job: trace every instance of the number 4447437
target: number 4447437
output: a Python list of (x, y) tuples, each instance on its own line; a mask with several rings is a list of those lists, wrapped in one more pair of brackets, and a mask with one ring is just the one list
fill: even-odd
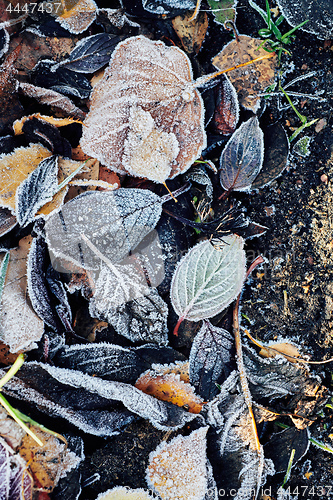
[(51, 14), (57, 14), (61, 5), (61, 2), (58, 3), (44, 2), (39, 4), (37, 3), (29, 3), (12, 5), (10, 2), (6, 8), (6, 11), (11, 12), (24, 13), (29, 14), (27, 13), (39, 12)]
[(297, 497), (306, 499), (310, 498), (327, 497), (331, 498), (330, 496), (333, 491), (333, 486), (313, 486), (311, 487), (303, 485), (302, 486), (298, 486), (294, 488), (289, 487), (287, 488), (283, 488), (284, 492), (290, 495), (297, 495)]

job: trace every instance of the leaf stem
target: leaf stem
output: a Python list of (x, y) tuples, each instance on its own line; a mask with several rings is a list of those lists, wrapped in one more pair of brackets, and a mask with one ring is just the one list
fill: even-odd
[(182, 323), (185, 318), (182, 316), (180, 317), (179, 317), (178, 321), (174, 329), (173, 334), (173, 335), (178, 336), (178, 332), (180, 324)]

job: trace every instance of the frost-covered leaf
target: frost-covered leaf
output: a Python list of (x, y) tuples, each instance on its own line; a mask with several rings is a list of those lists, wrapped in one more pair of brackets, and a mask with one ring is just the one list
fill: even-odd
[(73, 123), (81, 123), (81, 121), (70, 118), (56, 118), (52, 116), (43, 115), (39, 113), (35, 113), (27, 116), (25, 116), (18, 120), (15, 120), (12, 127), (14, 131), (15, 135), (19, 135), (23, 133), (23, 126), (26, 121), (36, 118), (40, 121), (46, 122), (51, 124), (56, 127), (60, 127), (69, 125)]
[(161, 215), (163, 199), (148, 190), (122, 188), (112, 192), (88, 192), (66, 203), (60, 212), (51, 216), (45, 226), (47, 242), (50, 250), (55, 258), (64, 259), (71, 262), (80, 268), (91, 269), (99, 269), (101, 261), (100, 255), (96, 255), (96, 250), (92, 250), (91, 244), (107, 259), (113, 263), (120, 262), (130, 254), (136, 247), (151, 231), (157, 223)]
[(52, 156), (40, 162), (37, 168), (32, 171), (22, 182), (19, 186), (16, 192), (16, 215), (18, 223), (23, 227), (33, 221), (36, 213), (45, 203), (50, 202), (57, 189), (58, 185), (57, 177), (58, 173), (58, 160), (56, 156)]
[(93, 375), (110, 380), (130, 383), (134, 383), (143, 372), (150, 368), (153, 363), (170, 363), (182, 358), (181, 355), (176, 351), (169, 347), (160, 347), (155, 344), (148, 344), (137, 347), (127, 348), (107, 343), (92, 344), (67, 346), (58, 352), (56, 360), (57, 365), (63, 367), (81, 371), (86, 374)]
[(264, 142), (262, 130), (260, 129), (257, 117), (253, 117), (242, 124), (230, 138), (223, 151), (220, 158), (220, 178), (222, 186), (225, 190), (243, 191), (249, 189), (252, 183), (258, 174), (262, 166), (264, 155)]
[(0, 322), (0, 336), (2, 341), (10, 347), (10, 351), (14, 352), (33, 349), (44, 333), (44, 325), (32, 308), (28, 295), (26, 269), (28, 254), (32, 240), (31, 236), (27, 236), (20, 241), (17, 249), (10, 250), (10, 259), (7, 271), (5, 283), (1, 299)]
[(6, 234), (14, 228), (17, 223), (16, 217), (11, 212), (8, 208), (0, 208), (0, 237), (4, 236)]
[[(63, 329), (59, 321), (57, 313), (58, 304), (53, 294), (54, 286), (50, 285), (47, 274), (48, 272), (46, 260), (47, 258), (47, 249), (45, 241), (43, 237), (39, 236), (32, 241), (28, 257), (28, 261), (27, 272), (29, 297), (33, 308), (41, 319), (56, 332), (60, 333)], [(60, 301), (61, 305), (67, 309), (70, 316), (70, 309), (63, 283), (57, 287), (62, 289), (62, 295), (57, 291), (56, 297)]]
[(17, 72), (15, 65), (16, 60), (20, 51), (20, 47), (18, 47), (11, 51), (6, 57), (4, 62), (0, 67), (0, 107), (1, 111), (0, 120), (0, 134), (4, 134), (8, 133), (8, 127), (10, 127), (13, 121), (23, 115), (23, 109), (20, 103), (17, 92), (18, 82), (16, 78)]
[(213, 199), (213, 185), (211, 180), (205, 169), (203, 165), (194, 165), (184, 176), (184, 180), (192, 181), (204, 186), (205, 186), (206, 195), (208, 203), (211, 203)]
[(228, 21), (236, 22), (236, 12), (237, 0), (208, 0), (208, 4), (210, 7), (214, 15), (214, 20), (219, 24), (224, 24)]
[(299, 139), (294, 146), (292, 150), (292, 154), (297, 154), (304, 158), (310, 155), (311, 153), (309, 146), (311, 141), (311, 137), (306, 135)]
[(327, 391), (325, 387), (321, 385), (320, 379), (311, 375), (305, 366), (296, 365), (287, 361), (286, 358), (278, 356), (274, 358), (262, 358), (249, 348), (244, 358), (252, 395), (256, 398), (269, 398), (270, 401), (289, 395), (288, 406), (284, 405), (280, 408), (278, 400), (274, 403), (279, 412), (294, 414), (292, 418), (293, 422), (298, 429), (303, 429), (312, 423), (321, 408), (327, 399)]
[(56, 4), (58, 7), (56, 11), (57, 13), (56, 21), (60, 23), (60, 25), (71, 33), (75, 34), (79, 34), (83, 32), (93, 23), (96, 18), (97, 4), (92, 0), (65, 0), (59, 4), (61, 5)]
[(67, 448), (64, 442), (60, 442), (56, 437), (41, 430), (33, 425), (32, 430), (37, 437), (43, 442), (43, 446), (38, 445), (31, 436), (26, 433), (18, 450), (20, 455), (29, 465), (30, 469), (42, 488), (48, 491), (52, 491), (57, 484), (60, 478), (66, 476), (67, 473), (79, 465), (81, 458)]
[[(7, 411), (1, 406), (0, 411), (0, 433), (1, 435), (11, 447), (11, 448), (16, 449), (20, 444), (23, 438), (26, 433), (18, 423), (14, 421), (12, 417), (10, 417)], [(2, 497), (0, 493), (0, 499)], [(17, 355), (14, 357), (17, 358)], [(1, 492), (1, 486), (0, 491)]]
[(61, 136), (60, 132), (56, 126), (46, 121), (40, 119), (36, 116), (33, 116), (29, 119), (24, 121), (22, 125), (22, 132), (24, 135), (26, 140), (31, 143), (37, 143), (41, 144), (51, 151), (55, 155), (61, 156), (67, 158), (71, 158), (72, 154), (72, 149), (69, 141)]
[(209, 241), (204, 241), (198, 244), (187, 253), (180, 262), (173, 277), (170, 294), (173, 307), (180, 318), (195, 321), (212, 317), (225, 309), (238, 295), (242, 287), (245, 275), (245, 255), (242, 238), (235, 235), (223, 237), (223, 242), (219, 248), (214, 247)]
[(284, 128), (280, 123), (268, 126), (264, 131), (264, 156), (263, 165), (258, 175), (252, 184), (252, 189), (257, 189), (271, 183), (277, 177), (282, 174), (287, 165), (290, 146), (288, 138)]
[(0, 498), (4, 500), (30, 500), (32, 496), (33, 480), (27, 470), (27, 465), (19, 455), (15, 454), (8, 444), (0, 436)]
[(200, 12), (198, 16), (194, 20), (190, 20), (192, 14), (188, 13), (180, 16), (175, 17), (172, 21), (172, 25), (177, 34), (180, 39), (182, 45), (186, 52), (190, 54), (199, 52), (203, 42), (205, 38), (208, 27), (208, 17), (206, 12)]
[(51, 106), (62, 111), (68, 116), (70, 116), (76, 119), (83, 120), (85, 116), (85, 114), (82, 110), (75, 106), (73, 102), (68, 98), (59, 93), (52, 90), (39, 87), (28, 83), (20, 82), (20, 88), (25, 95), (32, 98), (36, 99), (39, 103)]
[(153, 500), (153, 497), (148, 494), (148, 492), (142, 489), (132, 489), (128, 487), (117, 486), (112, 489), (100, 494), (95, 500)]
[(31, 80), (34, 85), (48, 89), (50, 89), (61, 94), (71, 97), (76, 97), (81, 99), (85, 99), (89, 97), (92, 89), (92, 87), (88, 79), (81, 73), (73, 72), (65, 67), (59, 66), (52, 60), (42, 60), (37, 63), (32, 72)]
[(211, 122), (215, 132), (225, 135), (230, 135), (235, 131), (239, 118), (239, 107), (237, 94), (235, 89), (228, 78), (225, 75), (220, 77), (220, 83), (214, 87), (215, 105), (214, 115)]
[(16, 192), (20, 184), (27, 178), (30, 173), (34, 171), (42, 160), (51, 156), (51, 152), (47, 149), (38, 144), (33, 144), (26, 148), (22, 147), (16, 149), (10, 154), (5, 154), (0, 156), (0, 172), (1, 176), (0, 189), (0, 203), (2, 207), (7, 207), (13, 212), (15, 211), (16, 203)]
[(151, 13), (161, 15), (167, 15), (171, 13), (175, 10), (181, 10), (185, 11), (190, 10), (194, 10), (196, 5), (196, 0), (142, 0), (142, 4), (145, 10)]
[(307, 0), (276, 0), (283, 15), (292, 26), (297, 26), (306, 20), (309, 21), (300, 28), (305, 31), (316, 34), (319, 39), (331, 39), (333, 35), (333, 17), (331, 0), (314, 0), (310, 2)]
[[(84, 123), (81, 147), (84, 152), (98, 159), (112, 170), (141, 177), (146, 177), (156, 182), (162, 182), (187, 170), (205, 147), (206, 143), (203, 121), (203, 104), (199, 93), (191, 87), (192, 73), (190, 62), (185, 53), (176, 47), (168, 47), (161, 42), (152, 41), (142, 36), (129, 38), (118, 44), (112, 55), (110, 63), (102, 79), (94, 88), (91, 98), (91, 107)], [(130, 84), (131, 79), (136, 82)]]
[[(277, 67), (277, 57), (274, 56), (251, 64), (243, 68), (239, 68), (228, 72), (228, 77), (235, 88), (241, 105), (247, 109), (251, 109), (254, 113), (260, 108), (261, 97), (257, 95), (261, 93), (275, 82), (275, 71)], [(213, 64), (220, 70), (228, 69), (242, 63), (248, 62), (256, 58), (267, 55), (267, 51), (262, 47), (258, 47), (264, 42), (260, 39), (256, 39), (245, 35), (239, 35), (238, 39), (230, 42), (222, 49), (222, 51), (213, 58)]]
[(84, 38), (79, 41), (67, 59), (59, 64), (63, 66), (67, 69), (79, 73), (92, 73), (100, 69), (108, 63), (112, 53), (116, 46), (124, 37), (108, 33), (101, 33)]
[(191, 413), (200, 413), (203, 407), (203, 400), (194, 393), (194, 389), (190, 384), (185, 382), (181, 379), (179, 374), (172, 373), (160, 373), (154, 365), (154, 369), (147, 371), (140, 376), (134, 386), (142, 391), (155, 397), (163, 401), (167, 401), (180, 407), (184, 407)]
[[(19, 377), (15, 377), (8, 382), (3, 390), (5, 394), (33, 402), (40, 409), (48, 414), (65, 418), (86, 432), (102, 436), (112, 435), (121, 427), (131, 421), (131, 417), (117, 402), (121, 403), (131, 412), (149, 421), (155, 428), (163, 430), (176, 429), (182, 427), (196, 416), (170, 403), (158, 400), (126, 383), (110, 381), (96, 377), (90, 376), (78, 371), (55, 367), (40, 363), (31, 362), (24, 365), (19, 372)], [(34, 390), (35, 385), (38, 390)]]
[(207, 488), (206, 445), (206, 434), (209, 427), (202, 427), (185, 437), (180, 435), (171, 440), (169, 443), (163, 442), (154, 451), (150, 453), (147, 471), (147, 484), (164, 500), (202, 500), (206, 494)]
[(147, 290), (146, 294), (117, 306), (113, 306), (112, 302), (107, 295), (114, 285), (110, 281), (109, 288), (106, 288), (106, 294), (105, 298), (107, 304), (101, 304), (101, 298), (94, 295), (90, 301), (89, 310), (92, 316), (100, 319), (104, 319), (115, 328), (118, 334), (122, 335), (133, 342), (154, 342), (160, 345), (166, 345), (168, 342), (168, 330), (167, 325), (168, 309), (167, 305), (159, 295), (156, 289), (152, 288)]
[(231, 372), (231, 367), (233, 344), (233, 340), (231, 334), (225, 330), (212, 325), (209, 321), (205, 320), (199, 332), (194, 339), (191, 349), (189, 360), (189, 371), (191, 384), (195, 387), (199, 395), (206, 401), (211, 400), (219, 391), (217, 384), (221, 385)]

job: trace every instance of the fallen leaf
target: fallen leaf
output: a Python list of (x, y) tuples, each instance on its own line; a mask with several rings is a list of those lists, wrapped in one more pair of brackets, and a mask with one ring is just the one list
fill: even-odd
[(189, 372), (191, 384), (193, 385), (199, 395), (207, 401), (211, 399), (219, 393), (218, 385), (221, 385), (230, 374), (232, 370), (233, 343), (233, 339), (230, 333), (223, 329), (213, 325), (208, 321), (204, 319), (201, 329), (194, 339), (190, 352), (189, 363)]
[[(12, 449), (15, 450), (17, 449), (26, 433), (22, 428), (13, 418), (9, 416), (8, 412), (1, 406), (0, 409), (0, 433), (1, 437), (5, 439), (7, 444), (9, 444)], [(17, 357), (17, 353), (14, 357), (16, 359)]]
[(80, 109), (74, 105), (72, 101), (68, 98), (59, 93), (49, 89), (45, 89), (41, 87), (38, 87), (28, 83), (21, 82), (19, 86), (22, 92), (27, 96), (36, 99), (39, 103), (48, 105), (55, 108), (60, 110), (68, 116), (74, 116), (72, 117), (79, 120), (83, 120), (86, 114)]
[[(228, 72), (228, 77), (235, 88), (239, 99), (239, 103), (244, 107), (251, 110), (255, 113), (260, 108), (261, 97), (257, 95), (262, 93), (266, 88), (274, 83), (275, 79), (275, 71), (277, 67), (277, 56), (274, 56), (251, 64), (243, 68), (239, 68)], [(262, 43), (262, 39), (257, 39), (244, 35), (239, 35), (238, 39), (230, 42), (223, 48), (221, 52), (214, 57), (212, 61), (215, 67), (220, 70), (224, 70), (232, 67), (252, 60), (261, 56), (267, 56), (267, 52), (263, 47), (259, 48)]]
[[(206, 146), (206, 139), (203, 123), (203, 104), (199, 92), (194, 89), (187, 90), (192, 81), (192, 70), (187, 56), (178, 48), (165, 46), (162, 42), (152, 41), (142, 36), (130, 38), (118, 44), (112, 55), (110, 63), (102, 79), (94, 88), (91, 98), (91, 107), (84, 123), (81, 145), (84, 152), (96, 158), (112, 170), (121, 173), (129, 173), (135, 176), (146, 177), (156, 182), (161, 182), (187, 170)], [(135, 85), (129, 84), (129, 78), (133, 75), (136, 81)]]
[(296, 450), (292, 466), (294, 466), (307, 452), (310, 444), (309, 437), (309, 430), (307, 429), (299, 430), (293, 427), (291, 427), (272, 435), (264, 447), (265, 451), (265, 455), (273, 461), (275, 467), (276, 473), (286, 472), (289, 462), (292, 449)]
[(296, 26), (307, 20), (308, 22), (299, 29), (301, 29), (307, 32), (314, 33), (320, 39), (331, 39), (333, 35), (333, 21), (331, 0), (314, 0), (310, 3), (306, 0), (277, 0), (277, 3), (283, 15), (292, 26)]
[(273, 343), (269, 345), (263, 347), (259, 352), (260, 355), (264, 357), (268, 357), (268, 358), (277, 356), (280, 352), (288, 361), (292, 362), (297, 363), (297, 359), (293, 359), (299, 357), (300, 357), (300, 353), (296, 346), (286, 342), (284, 343)]
[(15, 454), (11, 447), (0, 437), (0, 499), (30, 500), (32, 498), (33, 480), (27, 469), (27, 465), (21, 457), (17, 454)]
[(125, 37), (108, 33), (101, 33), (81, 39), (69, 56), (67, 60), (61, 62), (60, 66), (75, 72), (84, 73), (93, 73), (97, 71), (107, 64), (108, 64), (112, 53), (118, 43)]
[(191, 413), (200, 413), (203, 407), (203, 400), (196, 395), (192, 386), (188, 383), (183, 382), (178, 374), (172, 373), (168, 373), (160, 374), (156, 373), (156, 367), (154, 364), (154, 370), (143, 373), (138, 379), (135, 384), (135, 386), (142, 391), (164, 401), (168, 401), (173, 404), (187, 409)]
[(28, 463), (31, 471), (40, 484), (43, 489), (51, 492), (57, 484), (60, 478), (65, 476), (67, 472), (79, 465), (81, 458), (77, 456), (73, 452), (69, 451), (64, 443), (59, 441), (56, 437), (41, 430), (38, 427), (32, 426), (32, 430), (37, 437), (43, 442), (43, 446), (38, 445), (30, 435), (26, 434), (23, 439), (18, 451), (21, 457)]
[(10, 352), (27, 351), (33, 349), (44, 333), (44, 323), (41, 321), (32, 308), (28, 294), (27, 285), (26, 266), (28, 254), (32, 240), (32, 236), (27, 236), (20, 241), (17, 249), (10, 250), (10, 258), (6, 276), (5, 283), (1, 299), (1, 311), (0, 334), (1, 340), (10, 347)]
[(22, 129), (25, 122), (34, 118), (36, 118), (39, 120), (44, 121), (58, 127), (66, 126), (73, 123), (83, 123), (79, 120), (76, 120), (72, 118), (55, 118), (51, 116), (41, 115), (40, 113), (36, 113), (28, 116), (25, 116), (19, 120), (15, 120), (13, 124), (13, 128), (15, 135), (19, 135), (23, 133)]
[(30, 173), (34, 171), (42, 160), (51, 156), (51, 152), (37, 143), (25, 148), (23, 147), (15, 149), (13, 153), (0, 156), (0, 170), (1, 174), (0, 193), (0, 203), (2, 207), (7, 207), (13, 212), (15, 212), (16, 205), (16, 201), (15, 201), (17, 188), (21, 183)]
[(192, 14), (187, 13), (183, 15), (175, 17), (172, 21), (172, 25), (175, 31), (180, 39), (182, 45), (186, 52), (190, 54), (199, 52), (205, 37), (208, 27), (208, 17), (206, 12), (200, 12), (198, 16), (194, 20), (190, 20)]
[(215, 103), (215, 111), (212, 120), (212, 124), (215, 132), (225, 135), (230, 135), (235, 131), (239, 118), (239, 107), (237, 94), (234, 87), (226, 76), (221, 76), (219, 84), (214, 87)]
[(173, 277), (170, 294), (172, 304), (180, 319), (187, 319), (193, 321), (209, 318), (214, 316), (226, 308), (237, 296), (242, 288), (245, 275), (245, 257), (242, 238), (234, 235), (224, 237), (221, 246), (217, 249), (207, 240), (198, 244), (189, 251), (179, 263)]
[(229, 140), (221, 154), (219, 171), (221, 184), (226, 191), (245, 191), (250, 189), (252, 183), (260, 171), (262, 167), (264, 155), (264, 138), (257, 117), (252, 117), (241, 125), (232, 136)]
[(196, 4), (196, 0), (142, 0), (142, 4), (144, 9), (153, 14), (160, 15), (172, 15), (173, 11), (182, 10), (180, 11), (194, 10)]
[(60, 23), (60, 25), (71, 33), (75, 34), (79, 34), (85, 31), (94, 21), (96, 17), (97, 5), (93, 0), (64, 0), (60, 5), (57, 11), (56, 21)]
[(194, 431), (187, 437), (180, 435), (171, 440), (169, 443), (163, 442), (149, 455), (149, 463), (146, 474), (148, 486), (152, 488), (163, 500), (202, 500), (206, 494), (207, 488), (206, 447), (206, 434), (209, 427), (203, 427)]
[(128, 487), (122, 487), (117, 486), (111, 490), (109, 490), (103, 493), (99, 494), (96, 500), (153, 500), (153, 497), (148, 494), (149, 493), (142, 489), (132, 489)]
[[(17, 223), (16, 217), (14, 216), (8, 208), (0, 208), (0, 236), (2, 236), (6, 234), (14, 228)], [(1, 161), (0, 159), (0, 163), (1, 165)]]
[(214, 15), (214, 19), (216, 23), (225, 25), (229, 21), (235, 23), (236, 19), (236, 12), (237, 0), (208, 0), (208, 4), (210, 7)]

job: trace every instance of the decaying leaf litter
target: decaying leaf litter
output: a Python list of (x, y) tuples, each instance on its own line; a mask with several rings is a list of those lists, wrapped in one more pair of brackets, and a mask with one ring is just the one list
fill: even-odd
[[(50, 428), (60, 420), (72, 458), (70, 468), (60, 461), (57, 473), (43, 464), (41, 477), (38, 459), (27, 469), (24, 498), (37, 497), (44, 487), (51, 498), (107, 498), (150, 498), (153, 493), (161, 498), (217, 498), (217, 488), (246, 499), (261, 494), (261, 485), (274, 485), (271, 498), (288, 496), (287, 484), (282, 481), (294, 446), (294, 464), (308, 451), (309, 426), (327, 411), (328, 392), (312, 367), (289, 357), (263, 358), (243, 338), (243, 368), (236, 364), (232, 331), (237, 329), (238, 310), (233, 305), (245, 282), (246, 262), (264, 239), (270, 223), (261, 216), (260, 198), (275, 182), (289, 182), (291, 161), (287, 133), (275, 119), (274, 88), (269, 103), (261, 96), (280, 74), (275, 60), (262, 48), (265, 59), (210, 80), (202, 76), (261, 57), (251, 50), (261, 44), (256, 32), (235, 37), (221, 26), (229, 20), (241, 26), (242, 6), (232, 2), (202, 4), (197, 18), (191, 20), (195, 2), (180, 6), (162, 2), (145, 2), (137, 10), (124, 2), (124, 10), (99, 8), (94, 2), (78, 2), (48, 16), (30, 12), (23, 16), (27, 26), (19, 23), (9, 26), (11, 46), (3, 35), (3, 101), (10, 103), (11, 113), (2, 120), (1, 156), (2, 246), (5, 251), (1, 270), (2, 294), (3, 365), (10, 365), (22, 349), (28, 358), (16, 375), (4, 384), (2, 391), (12, 404)], [(58, 32), (64, 40), (80, 34), (80, 41), (60, 55), (45, 47), (35, 69), (14, 69), (20, 50), (13, 50), (17, 36), (26, 37), (30, 26), (36, 38), (50, 35), (49, 23), (67, 30)], [(23, 447), (4, 431), (3, 462), (6, 471), (30, 459), (32, 444)], [(248, 326), (259, 345), (275, 339), (249, 325), (247, 313), (242, 315), (241, 330)], [(15, 495), (15, 480), (22, 484), (22, 464), (15, 477), (6, 479), (6, 495)], [(28, 233), (30, 251), (17, 257)], [(207, 48), (211, 29), (221, 41)], [(110, 470), (100, 469), (109, 449)], [(245, 312), (253, 285), (245, 287)], [(98, 84), (94, 77), (112, 59)], [(133, 453), (138, 435), (147, 442)], [(256, 438), (249, 408), (253, 411), (260, 442)], [(294, 339), (304, 359), (310, 352)], [(171, 195), (158, 183), (168, 180)], [(107, 437), (96, 446), (91, 436)], [(20, 323), (32, 337), (22, 337)], [(288, 307), (288, 293), (283, 293), (285, 312)], [(6, 10), (8, 21), (17, 15)], [(287, 431), (279, 432), (279, 425), (288, 425)], [(228, 19), (218, 15), (219, 10), (230, 15)], [(117, 447), (121, 456), (117, 462), (114, 454)], [(321, 445), (329, 449), (329, 436)], [(289, 174), (278, 177), (287, 167)]]

